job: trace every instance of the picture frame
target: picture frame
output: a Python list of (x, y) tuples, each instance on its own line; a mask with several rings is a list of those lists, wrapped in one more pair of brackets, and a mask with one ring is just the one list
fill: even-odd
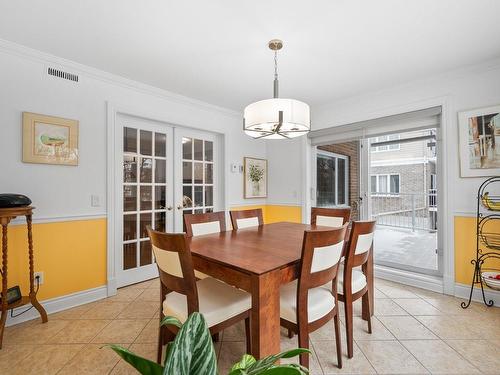
[(23, 112), (22, 118), (23, 130), (23, 156), (22, 161), (26, 163), (35, 163), (61, 165), (78, 166), (79, 153), (78, 144), (79, 121), (75, 120), (27, 112)]
[(482, 177), (495, 176), (500, 174), (500, 105), (496, 105), (462, 112), (458, 112), (459, 142), (460, 171), (461, 177)]
[(268, 187), (267, 183), (268, 179), (268, 163), (267, 159), (262, 159), (250, 157), (244, 157), (244, 199), (267, 198), (267, 191)]

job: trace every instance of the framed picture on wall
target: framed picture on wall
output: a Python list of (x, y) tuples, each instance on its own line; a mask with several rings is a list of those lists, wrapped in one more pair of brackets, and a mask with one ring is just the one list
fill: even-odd
[(267, 166), (267, 160), (248, 157), (244, 157), (244, 198), (267, 198), (267, 175), (268, 171)]
[(460, 152), (460, 161), (461, 177), (476, 177), (495, 176), (500, 174), (500, 105), (462, 112), (459, 112), (458, 116), (460, 143), (459, 154)]
[(23, 112), (23, 162), (28, 163), (36, 163), (66, 165), (74, 166), (78, 165), (78, 132), (79, 122), (74, 120), (32, 113)]

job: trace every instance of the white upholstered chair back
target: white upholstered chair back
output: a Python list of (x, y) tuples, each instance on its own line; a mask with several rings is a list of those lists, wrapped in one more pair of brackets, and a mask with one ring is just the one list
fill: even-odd
[(238, 219), (236, 220), (238, 228), (240, 229), (252, 227), (259, 226), (259, 222), (258, 217), (253, 217), (249, 218), (244, 218)]
[(326, 226), (338, 228), (338, 227), (342, 227), (343, 223), (343, 217), (336, 217), (328, 216), (318, 215), (316, 219), (316, 225), (321, 226)]
[(219, 233), (221, 230), (219, 221), (213, 221), (209, 222), (192, 224), (191, 226), (193, 234), (193, 236), (197, 236), (216, 233)]

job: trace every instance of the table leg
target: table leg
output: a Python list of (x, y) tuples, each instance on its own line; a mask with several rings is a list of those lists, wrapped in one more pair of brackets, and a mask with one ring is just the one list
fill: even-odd
[[(374, 267), (373, 250), (371, 248), (369, 257), (366, 263), (365, 273), (367, 278), (367, 284), (369, 289), (369, 293), (370, 315), (373, 316), (374, 314)], [(368, 316), (369, 312), (368, 306), (366, 304), (362, 304), (362, 320), (368, 320)]]
[(251, 327), (252, 351), (252, 355), (259, 359), (269, 355), (278, 353), (280, 350), (280, 299), (279, 289), (280, 291), (281, 276), (278, 270), (258, 276), (252, 276), (251, 284), (252, 298)]
[(32, 215), (26, 215), (28, 236), (29, 263), (30, 289), (29, 295), (32, 306), (35, 307), (41, 316), (42, 322), (45, 323), (48, 321), (47, 314), (45, 310), (38, 301), (36, 297), (36, 293), (34, 285), (34, 269), (33, 250), (32, 227)]

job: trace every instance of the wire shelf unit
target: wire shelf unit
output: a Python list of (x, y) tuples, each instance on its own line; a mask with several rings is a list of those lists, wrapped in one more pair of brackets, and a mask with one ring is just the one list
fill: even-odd
[(486, 300), (485, 291), (485, 287), (496, 289), (497, 281), (493, 282), (488, 278), (493, 274), (500, 273), (500, 269), (490, 267), (491, 261), (500, 261), (500, 195), (496, 195), (490, 194), (488, 190), (492, 188), (500, 189), (500, 176), (495, 176), (486, 180), (480, 185), (477, 195), (476, 230), (476, 258), (471, 260), (471, 264), (474, 265), (474, 274), (472, 279), (470, 292), (468, 302), (461, 302), (461, 307), (465, 309), (470, 306), (475, 286), (479, 284), (484, 304), (489, 307), (494, 306), (494, 300)]

